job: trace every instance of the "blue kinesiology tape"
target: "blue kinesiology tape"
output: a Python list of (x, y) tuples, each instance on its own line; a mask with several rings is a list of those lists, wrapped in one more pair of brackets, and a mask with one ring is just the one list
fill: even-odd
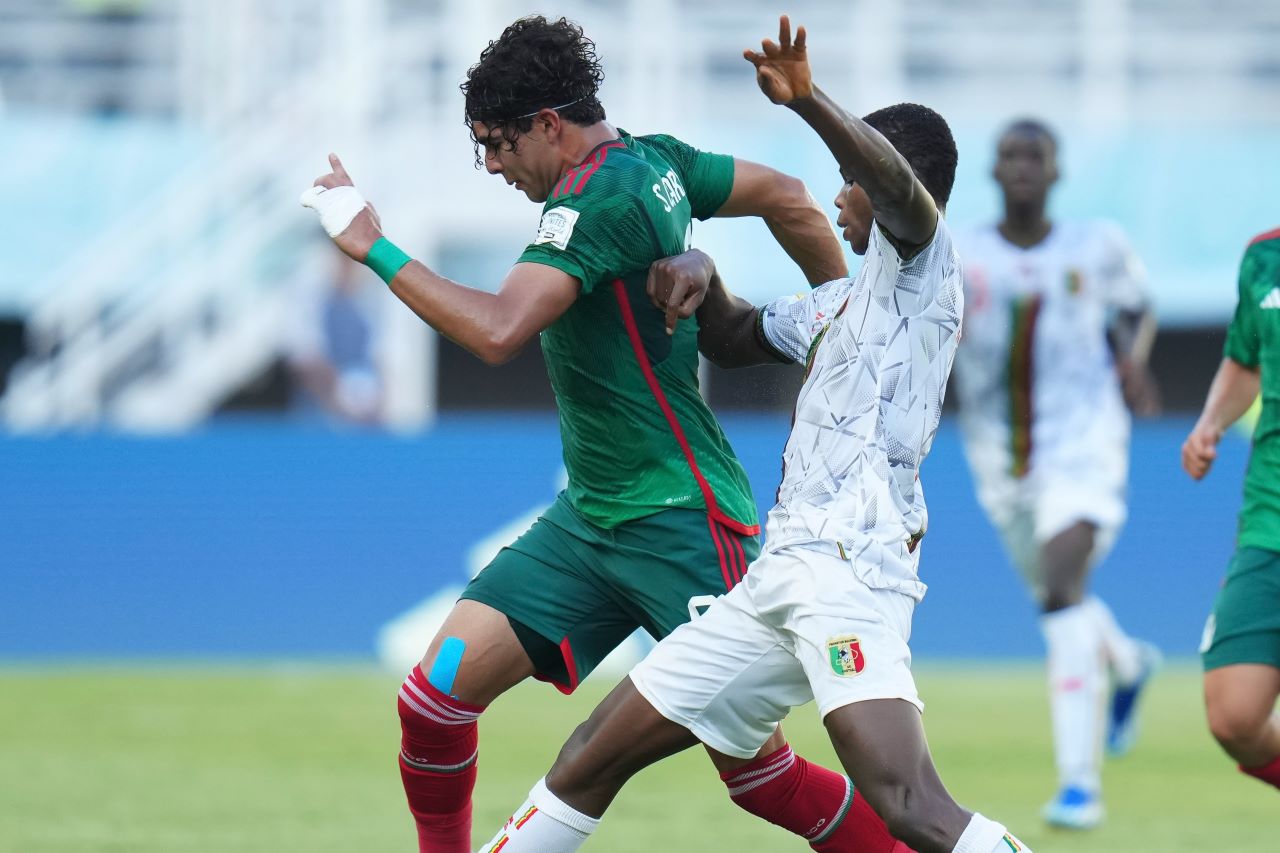
[(450, 696), (466, 646), (464, 641), (455, 637), (448, 637), (443, 642), (436, 656), (428, 676), (428, 682), (443, 693)]

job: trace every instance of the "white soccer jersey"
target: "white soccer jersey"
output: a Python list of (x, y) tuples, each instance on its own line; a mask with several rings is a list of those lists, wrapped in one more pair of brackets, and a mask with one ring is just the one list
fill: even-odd
[(1055, 222), (1046, 240), (1026, 250), (1007, 242), (993, 225), (958, 234), (956, 241), (965, 272), (965, 334), (956, 359), (957, 394), (966, 449), (979, 478), (1021, 477), (1034, 468), (1077, 473), (1104, 458), (1124, 468), (1130, 423), (1105, 333), (1115, 309), (1141, 310), (1146, 301), (1145, 272), (1118, 227), (1102, 222)]
[(762, 329), (768, 341), (783, 355), (808, 367), (797, 401), (793, 427), (784, 452), (784, 470), (777, 501), (766, 521), (766, 551), (804, 542), (835, 541), (853, 564), (856, 575), (870, 587), (897, 590), (920, 599), (926, 588), (917, 579), (915, 545), (928, 523), (918, 472), (936, 431), (960, 328), (963, 299), (960, 263), (944, 220), (940, 219), (933, 240), (909, 261), (902, 261), (890, 241), (874, 226), (865, 260), (856, 278), (837, 280), (802, 295), (777, 300), (761, 309)]

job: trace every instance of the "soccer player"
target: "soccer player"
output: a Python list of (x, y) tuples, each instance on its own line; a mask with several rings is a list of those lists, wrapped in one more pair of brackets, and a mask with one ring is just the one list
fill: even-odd
[(1142, 268), (1118, 228), (1101, 222), (1049, 220), (1047, 213), (1048, 194), (1058, 178), (1056, 137), (1038, 120), (1011, 123), (998, 140), (994, 176), (1003, 194), (1005, 216), (998, 223), (956, 234), (966, 289), (965, 335), (956, 359), (956, 385), (964, 445), (980, 501), (1041, 608), (1059, 789), (1042, 813), (1049, 824), (1084, 830), (1102, 821), (1101, 768), (1108, 670), (1113, 681), (1106, 746), (1115, 754), (1127, 750), (1134, 736), (1136, 700), (1159, 655), (1124, 633), (1103, 600), (1086, 593), (1089, 570), (1109, 552), (1124, 521), (1130, 422), (1125, 400), (1138, 412), (1150, 413), (1157, 404), (1146, 361), (1154, 329)]
[[(559, 409), (569, 486), (531, 529), (508, 547), (472, 582), (400, 690), (398, 707), (403, 731), (400, 768), (421, 851), (453, 853), (470, 849), (471, 807), (478, 749), (477, 721), (490, 701), (532, 675), (570, 693), (615, 646), (640, 626), (660, 639), (739, 580), (758, 551), (756, 510), (744, 472), (698, 390), (697, 332), (691, 323), (672, 328), (646, 298), (646, 278), (652, 261), (684, 251), (695, 217), (760, 215), (812, 283), (845, 274), (843, 251), (824, 214), (799, 181), (746, 161), (700, 152), (669, 136), (634, 137), (609, 125), (596, 93), (602, 76), (593, 45), (575, 24), (532, 17), (517, 21), (483, 51), (462, 89), (479, 162), (544, 208), (538, 232), (494, 295), (445, 280), (392, 245), (337, 158), (305, 198), (343, 251), (373, 268), (424, 321), (489, 363), (501, 363), (539, 335)], [(813, 828), (850, 805), (846, 778), (797, 758), (784, 773), (732, 798), (744, 809), (807, 837), (821, 834), (836, 850), (857, 850), (860, 833), (884, 830), (865, 803), (853, 803), (868, 814), (833, 836)], [(722, 774), (749, 762), (751, 757), (712, 755)], [(778, 731), (768, 749), (787, 748)]]
[[(697, 305), (701, 351), (722, 367), (784, 361), (806, 364), (776, 504), (769, 514), (765, 553), (752, 564), (744, 580), (701, 616), (675, 630), (617, 687), (570, 738), (552, 770), (484, 851), (562, 853), (580, 848), (626, 780), (648, 764), (700, 740), (717, 751), (746, 758), (756, 756), (788, 709), (814, 699), (837, 753), (856, 787), (893, 832), (860, 848), (866, 853), (902, 850), (901, 841), (922, 852), (1005, 853), (1026, 849), (998, 823), (964, 810), (952, 800), (935, 771), (925, 740), (907, 643), (914, 607), (925, 591), (916, 573), (927, 516), (917, 472), (932, 443), (960, 328), (962, 286), (959, 262), (942, 215), (953, 183), (957, 152), (946, 121), (927, 107), (901, 103), (858, 120), (812, 85), (802, 27), (791, 42), (789, 20), (782, 17), (778, 44), (765, 40), (762, 53), (747, 51), (764, 94), (803, 117), (834, 153), (845, 181), (836, 199), (845, 238), (866, 259), (857, 277), (835, 280), (807, 294), (756, 307), (728, 293), (709, 258), (695, 251), (657, 265), (655, 295), (661, 304)], [(793, 757), (784, 751), (762, 756), (732, 782), (744, 791), (788, 769)]]
[(1246, 480), (1236, 551), (1206, 627), (1201, 647), (1206, 707), (1210, 731), (1241, 771), (1280, 789), (1280, 718), (1274, 713), (1280, 692), (1280, 491), (1276, 490), (1280, 477), (1280, 228), (1257, 236), (1247, 247), (1240, 269), (1238, 304), (1227, 334), (1224, 358), (1211, 385), (1202, 414), (1182, 447), (1182, 466), (1194, 480), (1204, 478), (1216, 457), (1216, 447), (1225, 430), (1245, 413), (1262, 390), (1262, 412), (1255, 429)]

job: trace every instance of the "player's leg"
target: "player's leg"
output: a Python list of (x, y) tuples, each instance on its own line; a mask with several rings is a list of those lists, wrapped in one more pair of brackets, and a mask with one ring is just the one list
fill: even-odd
[(1047, 650), (1047, 669), (1055, 756), (1059, 779), (1059, 794), (1044, 807), (1044, 818), (1053, 825), (1081, 829), (1095, 826), (1103, 817), (1101, 798), (1101, 766), (1105, 704), (1108, 686), (1103, 638), (1092, 614), (1083, 605), (1085, 584), (1098, 528), (1088, 521), (1074, 520), (1042, 544), (1039, 557), (1042, 612), (1040, 623)]
[(1038, 544), (1038, 575), (1032, 576), (1043, 607), (1041, 626), (1047, 649), (1047, 666), (1059, 791), (1043, 810), (1047, 821), (1060, 827), (1085, 829), (1102, 821), (1101, 768), (1104, 741), (1116, 754), (1126, 751), (1135, 737), (1138, 699), (1160, 658), (1152, 645), (1138, 643), (1121, 630), (1109, 608), (1099, 598), (1087, 596), (1090, 571), (1109, 551), (1125, 518), (1123, 449), (1101, 446), (1080, 460), (1070, 476), (1040, 472), (1034, 499), (1034, 539)]
[[(618, 529), (610, 555), (609, 581), (617, 587), (621, 598), (645, 607), (644, 625), (660, 639), (690, 618), (690, 601), (708, 601), (742, 578), (759, 553), (756, 537), (741, 535), (701, 513), (685, 510), (671, 510)], [(830, 770), (793, 753), (779, 727), (757, 754), (741, 757), (707, 749), (732, 801), (743, 810), (804, 838), (814, 849), (828, 853), (891, 849), (892, 842), (885, 827), (843, 774)], [(635, 569), (618, 572), (613, 567), (635, 562)], [(733, 637), (724, 637), (723, 644), (734, 643)], [(665, 555), (655, 562), (654, 551)]]
[(582, 577), (581, 542), (571, 529), (574, 520), (558, 500), (533, 527), (499, 555), (473, 580), (431, 644), (421, 664), (412, 671), (399, 692), (399, 708), (402, 724), (401, 776), (418, 831), (421, 850), (442, 853), (471, 850), (471, 797), (477, 773), (479, 716), (493, 699), (530, 675), (554, 682), (567, 693), (615, 646), (635, 629), (635, 621), (614, 609), (611, 602)]
[(550, 771), (498, 835), (483, 850), (502, 849), (503, 853), (567, 853), (578, 848), (594, 829), (605, 810), (628, 779), (648, 764), (704, 739), (723, 754), (750, 760), (768, 740), (792, 702), (808, 701), (809, 696), (803, 673), (790, 655), (778, 648), (773, 632), (764, 624), (753, 621), (737, 602), (745, 600), (747, 590), (740, 586), (702, 617), (677, 629), (654, 649), (571, 736)]
[(397, 702), (402, 731), (399, 765), (403, 787), (415, 822), (421, 853), (469, 853), (471, 846), (471, 797), (477, 774), (479, 716), (491, 700), (535, 671), (504, 614), (484, 604), (465, 600), (457, 603), (419, 665), (413, 669), (399, 690)]
[(1280, 553), (1256, 548), (1240, 548), (1234, 556), (1226, 580), (1216, 599), (1201, 648), (1205, 671), (1205, 701), (1210, 730), (1224, 750), (1237, 761), (1242, 771), (1280, 788), (1280, 720), (1275, 711), (1280, 689)]
[(1206, 710), (1210, 731), (1226, 753), (1236, 761), (1242, 771), (1280, 788), (1280, 717), (1276, 713), (1276, 702), (1280, 694), (1280, 668), (1261, 664), (1234, 664), (1210, 670), (1205, 674), (1204, 683)]
[[(793, 647), (837, 753), (861, 795), (886, 823), (892, 835), (922, 853), (1021, 849), (1000, 825), (962, 809), (949, 795), (934, 768), (921, 725), (921, 705), (910, 670), (911, 653), (907, 644), (915, 601), (900, 591), (868, 588), (847, 559), (820, 549), (794, 548), (786, 552), (794, 559), (771, 578), (763, 579), (757, 600), (768, 618), (778, 623)], [(915, 556), (904, 553), (891, 558), (913, 560)]]
[(824, 723), (842, 763), (872, 806), (882, 815), (893, 834), (921, 853), (1002, 853), (1027, 850), (1003, 825), (960, 807), (948, 793), (935, 768), (926, 743), (919, 708), (903, 699), (877, 699), (857, 702), (835, 708), (824, 716)]

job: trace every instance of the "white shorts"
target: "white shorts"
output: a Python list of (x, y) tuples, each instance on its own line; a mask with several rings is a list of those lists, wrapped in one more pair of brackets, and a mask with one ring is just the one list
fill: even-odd
[(663, 716), (685, 727), (711, 748), (738, 758), (753, 758), (792, 708), (815, 699), (821, 716), (858, 701), (900, 698), (923, 710), (910, 669), (909, 639), (915, 600), (900, 592), (871, 588), (856, 578), (849, 561), (841, 558), (835, 548), (816, 543), (811, 546), (791, 546), (763, 554), (751, 566), (744, 580), (719, 600), (705, 614), (681, 626), (661, 642), (630, 674), (637, 689)]
[(1043, 595), (1043, 573), (1039, 554), (1044, 544), (1082, 520), (1097, 527), (1090, 565), (1100, 562), (1110, 552), (1127, 517), (1127, 455), (1122, 445), (1098, 445), (1072, 453), (1069, 461), (1034, 461), (1033, 467), (1022, 479), (1008, 474), (1008, 451), (971, 442), (966, 449), (980, 502), (1000, 536), (1010, 558), (1038, 599)]

